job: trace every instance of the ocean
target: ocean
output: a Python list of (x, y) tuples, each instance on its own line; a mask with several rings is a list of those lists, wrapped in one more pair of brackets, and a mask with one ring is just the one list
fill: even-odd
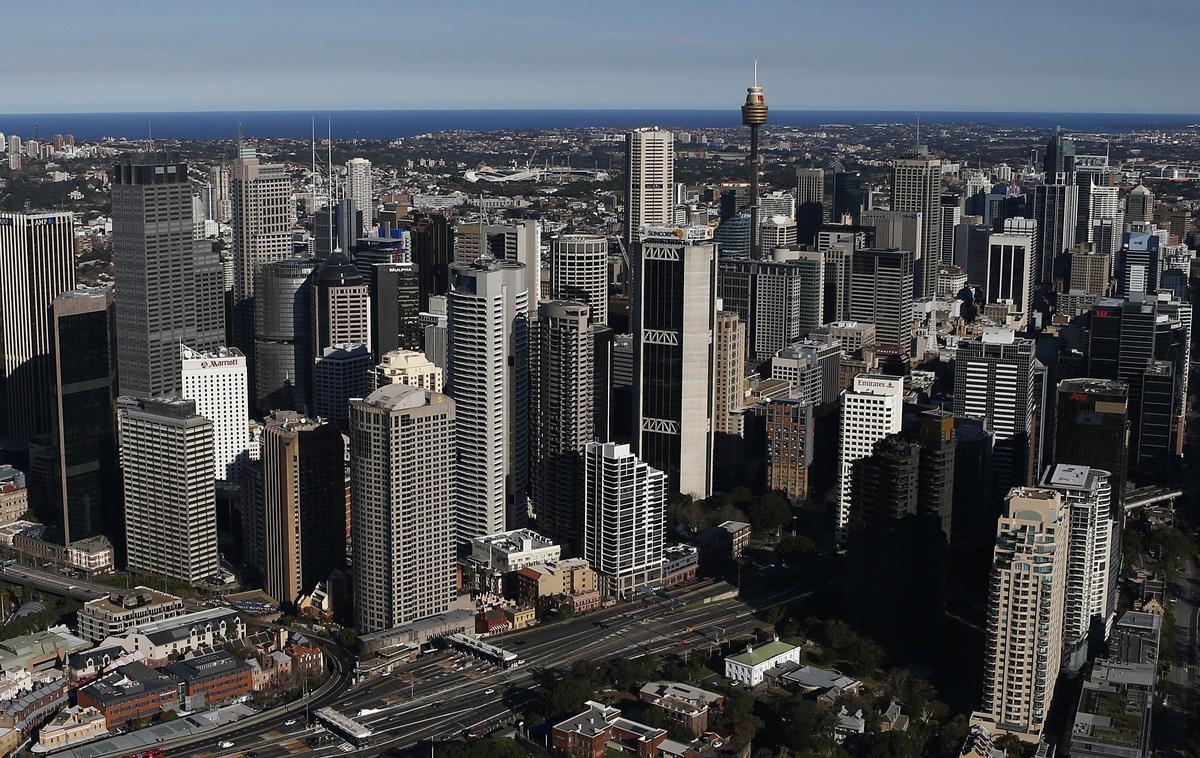
[[(246, 136), (268, 138), (307, 138), (311, 132), (311, 118), (316, 115), (319, 135), (324, 134), (327, 116), (331, 121), (335, 139), (390, 139), (446, 130), (488, 131), (522, 129), (595, 127), (619, 129), (650, 124), (689, 129), (735, 127), (741, 124), (738, 108), (715, 110), (352, 110), (330, 111), (228, 111), (26, 114), (0, 115), (0, 132), (29, 138), (67, 132), (84, 141), (108, 137), (139, 139), (152, 132), (154, 137), (205, 140), (235, 137), (239, 120)], [(1074, 132), (1120, 132), (1144, 129), (1169, 129), (1200, 123), (1200, 114), (1074, 113), (935, 111), (920, 113), (922, 124), (984, 123), (1005, 127), (1048, 128), (1057, 125)], [(771, 110), (770, 124), (805, 126), (828, 124), (911, 123), (916, 115), (911, 111)]]

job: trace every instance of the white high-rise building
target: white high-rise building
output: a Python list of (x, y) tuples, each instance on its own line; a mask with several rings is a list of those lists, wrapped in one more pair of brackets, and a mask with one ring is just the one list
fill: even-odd
[(760, 245), (766, 249), (795, 246), (797, 239), (797, 223), (792, 217), (784, 215), (774, 215), (765, 217), (760, 226)]
[(7, 152), (8, 166), (10, 170), (20, 170), (22, 163), (22, 159), (21, 138), (17, 135), (10, 135), (8, 138), (8, 148)]
[(628, 597), (639, 590), (656, 586), (662, 579), (664, 542), (665, 503), (667, 487), (665, 474), (642, 461), (625, 444), (591, 442), (585, 448), (584, 481), (584, 556), (600, 576), (605, 594), (615, 597)]
[(0, 213), (0, 262), (4, 275), (0, 282), (0, 336), (3, 347), (3, 373), (8, 437), (25, 442), (50, 431), (53, 421), (52, 405), (55, 383), (51, 344), (50, 311), (54, 297), (75, 287), (74, 215), (69, 212), (41, 212), (37, 213)]
[(1118, 573), (1113, 561), (1120, 562), (1114, 539), (1112, 497), (1109, 472), (1078, 465), (1060, 464), (1046, 471), (1041, 487), (1059, 492), (1063, 500), (1069, 532), (1063, 634), (1063, 665), (1077, 672), (1087, 660), (1089, 636), (1094, 625), (1098, 623), (1106, 639), (1115, 620)]
[(235, 348), (222, 348), (212, 351), (202, 352), (180, 345), (182, 398), (195, 401), (196, 413), (212, 421), (214, 442), (214, 476), (216, 480), (234, 481), (238, 479), (240, 467), (247, 460), (249, 445), (249, 419), (247, 365), (244, 355)]
[(369, 160), (356, 157), (346, 161), (346, 197), (352, 200), (357, 210), (361, 211), (363, 228), (368, 229), (372, 228), (374, 224), (375, 205), (373, 201), (372, 178), (371, 171), (372, 165)]
[(1119, 187), (1093, 184), (1090, 189), (1088, 213), (1089, 217), (1087, 242), (1095, 242), (1094, 226), (1103, 219), (1116, 219), (1122, 212), (1119, 193)]
[(790, 192), (780, 191), (774, 191), (762, 195), (759, 200), (760, 218), (767, 219), (777, 216), (783, 216), (794, 221), (796, 213), (796, 199)]
[(1039, 741), (1050, 709), (1060, 665), (1068, 551), (1068, 523), (1061, 496), (1053, 490), (1015, 487), (1008, 495), (1003, 516), (999, 519), (990, 582), (986, 659), (979, 709), (972, 714), (971, 724), (1016, 735), (1024, 741)]
[(605, 237), (581, 234), (563, 234), (554, 236), (551, 241), (550, 296), (551, 300), (568, 300), (588, 304), (590, 308), (590, 323), (606, 325), (608, 305), (608, 241)]
[(647, 227), (635, 251), (632, 331), (634, 336), (634, 388), (637, 425), (634, 434), (634, 450), (650, 465), (666, 473), (671, 489), (700, 499), (710, 496), (712, 487), (714, 339), (716, 252), (709, 227)]
[(876, 442), (901, 430), (904, 393), (903, 377), (871, 374), (863, 374), (855, 377), (850, 388), (842, 393), (841, 434), (839, 449), (838, 509), (836, 525), (839, 535), (844, 535), (849, 521), (851, 501), (853, 462), (872, 454)]
[(454, 262), (468, 264), (483, 256), (489, 256), (497, 260), (516, 262), (525, 266), (526, 289), (529, 294), (528, 303), (532, 318), (536, 317), (537, 304), (541, 301), (541, 228), (536, 220), (524, 220), (511, 223), (497, 224), (487, 224), (460, 222), (454, 225)]
[(1035, 287), (1033, 272), (1035, 237), (1029, 233), (1004, 233), (992, 233), (989, 238), (986, 278), (984, 284), (985, 304), (1008, 302), (1021, 315), (1019, 322), (1022, 326), (1028, 318), (1028, 311)]
[(142, 399), (123, 397), (118, 400), (119, 441), (124, 490), (124, 509), (128, 567), (131, 572), (165, 576), (194, 583), (220, 572), (218, 557), (212, 421), (197, 414), (195, 401), (178, 399)]
[(404, 384), (419, 387), (436, 392), (443, 392), (443, 371), (421, 352), (401, 349), (387, 352), (382, 358), (375, 371), (375, 384), (376, 388), (392, 383)]
[(390, 384), (351, 402), (351, 524), (356, 628), (365, 633), (387, 629), (445, 612), (455, 596), (453, 492), (455, 485), (455, 401), (443, 394), (401, 384)]
[(456, 535), (464, 543), (476, 537), (524, 527), (527, 513), (527, 482), (529, 430), (529, 318), (526, 268), (520, 263), (483, 257), (470, 264), (455, 263), (450, 266), (450, 291), (447, 297), (447, 345), (446, 390), (456, 401), (459, 426), (457, 476)]
[(634, 129), (626, 134), (626, 164), (627, 190), (625, 200), (625, 236), (627, 243), (635, 243), (641, 239), (641, 228), (648, 225), (655, 226), (669, 225), (673, 222), (674, 158), (673, 133), (654, 127)]

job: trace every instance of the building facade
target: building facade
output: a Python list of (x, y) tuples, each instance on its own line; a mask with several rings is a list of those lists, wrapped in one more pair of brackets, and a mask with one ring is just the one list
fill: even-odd
[(583, 554), (600, 577), (605, 594), (614, 597), (629, 597), (656, 587), (661, 583), (664, 559), (664, 534), (666, 479), (664, 473), (650, 466), (631, 452), (629, 445), (591, 442), (586, 446), (584, 473), (584, 533)]

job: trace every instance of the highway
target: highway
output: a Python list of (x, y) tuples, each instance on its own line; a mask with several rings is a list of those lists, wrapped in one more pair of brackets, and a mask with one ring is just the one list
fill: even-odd
[(115, 588), (78, 579), (64, 577), (59, 574), (21, 565), (3, 566), (0, 572), (0, 579), (6, 582), (32, 587), (46, 593), (62, 597), (68, 597), (84, 602), (106, 596)]
[[(753, 608), (734, 598), (705, 604), (703, 600), (729, 591), (729, 585), (719, 584), (692, 591), (673, 603), (657, 597), (626, 603), (559, 622), (493, 638), (489, 642), (518, 654), (525, 663), (505, 671), (457, 651), (443, 651), (395, 668), (390, 675), (374, 677), (344, 692), (333, 706), (374, 731), (370, 747), (354, 754), (373, 755), (431, 740), (451, 739), (476, 728), (485, 729), (515, 718), (515, 711), (538, 696), (533, 677), (564, 668), (578, 660), (599, 660), (675, 651), (712, 649), (718, 637), (734, 637), (766, 624), (752, 614), (811, 595), (794, 589), (759, 603)], [(340, 738), (314, 750), (305, 743), (314, 732), (306, 730), (303, 717), (288, 726), (282, 717), (186, 745), (188, 755), (280, 757), (298, 753), (316, 756), (341, 756), (346, 751)], [(219, 749), (219, 740), (233, 741), (234, 748)]]
[(1193, 557), (1185, 561), (1170, 589), (1175, 620), (1176, 664), (1166, 676), (1163, 691), (1158, 694), (1167, 698), (1167, 704), (1155, 710), (1152, 737), (1155, 748), (1161, 756), (1183, 756), (1190, 718), (1200, 707), (1200, 681), (1197, 677), (1200, 667), (1198, 648), (1200, 641), (1200, 560)]

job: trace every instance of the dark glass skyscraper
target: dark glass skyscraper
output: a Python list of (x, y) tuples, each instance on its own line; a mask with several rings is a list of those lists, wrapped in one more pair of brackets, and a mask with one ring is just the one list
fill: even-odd
[(439, 214), (418, 214), (413, 217), (409, 230), (411, 235), (412, 261), (417, 265), (419, 274), (419, 306), (421, 311), (428, 311), (428, 299), (430, 295), (446, 295), (449, 287), (449, 265), (453, 260), (453, 230), (444, 215)]
[(259, 305), (255, 308), (256, 328), (255, 397), (259, 411), (265, 414), (277, 409), (304, 410), (307, 405), (306, 394), (310, 386), (313, 359), (311, 341), (311, 291), (313, 275), (318, 263), (311, 259), (293, 259), (266, 264), (261, 271), (256, 296)]
[(1057, 390), (1057, 418), (1054, 436), (1054, 463), (1080, 465), (1110, 472), (1110, 483), (1114, 500), (1119, 503), (1124, 487), (1129, 433), (1128, 412), (1128, 386), (1123, 382), (1111, 379), (1077, 378), (1060, 381)]

